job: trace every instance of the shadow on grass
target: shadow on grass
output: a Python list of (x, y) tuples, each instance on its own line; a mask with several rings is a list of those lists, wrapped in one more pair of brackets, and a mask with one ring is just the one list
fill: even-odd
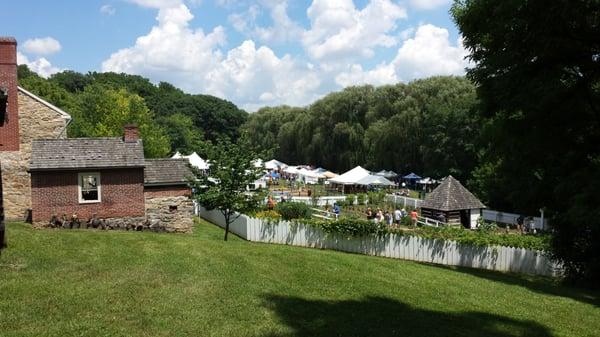
[(419, 309), (393, 299), (381, 297), (370, 297), (360, 300), (328, 301), (307, 299), (274, 295), (269, 295), (265, 298), (267, 307), (275, 312), (281, 321), (290, 328), (291, 333), (273, 334), (269, 337), (322, 336), (399, 336), (408, 337), (413, 336), (440, 337), (445, 336), (494, 337), (515, 336), (548, 337), (552, 336), (547, 328), (535, 322), (519, 320), (481, 312), (468, 312), (456, 313)]
[(600, 307), (600, 292), (561, 284), (558, 280), (553, 280), (550, 278), (535, 276), (515, 274), (461, 267), (446, 266), (436, 265), (432, 265), (433, 267), (447, 269), (496, 282), (500, 282), (509, 285), (519, 286), (538, 293), (543, 294), (568, 298), (572, 299), (576, 301), (589, 304)]

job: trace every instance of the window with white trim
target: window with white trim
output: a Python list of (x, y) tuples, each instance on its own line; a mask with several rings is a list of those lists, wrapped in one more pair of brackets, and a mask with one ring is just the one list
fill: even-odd
[(101, 201), (101, 190), (100, 173), (96, 172), (86, 172), (78, 174), (78, 179), (79, 203), (92, 203)]

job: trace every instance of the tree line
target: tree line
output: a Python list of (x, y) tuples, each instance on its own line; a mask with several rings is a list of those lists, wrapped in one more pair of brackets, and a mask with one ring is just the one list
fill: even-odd
[(412, 171), (424, 176), (442, 177), (451, 174), (462, 180), (468, 178), (476, 165), (481, 124), (478, 110), (475, 86), (463, 77), (441, 76), (404, 83), (375, 87), (369, 85), (349, 87), (340, 92), (334, 92), (304, 108), (286, 106), (266, 107), (250, 115), (243, 128), (247, 132), (252, 144), (262, 149), (275, 148), (275, 158), (291, 164), (309, 164), (323, 167), (336, 172), (343, 172), (359, 164), (373, 171), (384, 169), (406, 174)]
[(232, 103), (210, 95), (194, 95), (188, 94), (168, 83), (160, 82), (157, 86), (142, 76), (124, 74), (91, 72), (84, 74), (73, 71), (64, 71), (53, 75), (46, 79), (29, 70), (26, 65), (19, 65), (18, 70), (19, 85), (30, 91), (69, 113), (73, 118), (68, 128), (68, 137), (101, 137), (122, 135), (124, 125), (128, 123), (138, 124), (144, 143), (144, 149), (146, 157), (165, 157), (177, 151), (188, 153), (195, 151), (204, 154), (207, 142), (213, 142), (222, 137), (234, 139), (239, 137), (240, 127), (247, 119), (248, 114)]

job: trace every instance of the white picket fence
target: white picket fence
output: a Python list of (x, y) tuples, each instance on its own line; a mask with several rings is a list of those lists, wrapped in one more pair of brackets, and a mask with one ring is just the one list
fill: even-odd
[[(461, 244), (447, 240), (437, 240), (417, 237), (388, 234), (379, 237), (375, 236), (368, 236), (357, 238), (346, 238), (340, 235), (328, 234), (313, 226), (282, 221), (275, 223), (242, 215), (230, 225), (230, 231), (249, 241), (299, 246), (333, 250), (438, 264), (444, 265), (459, 266), (501, 271), (506, 271), (536, 275), (557, 276), (560, 270), (543, 252), (519, 248), (497, 246), (479, 247)], [(207, 211), (201, 207), (200, 216), (206, 220), (221, 227), (225, 226), (222, 214), (217, 210)]]
[(402, 196), (400, 196), (392, 194), (387, 194), (386, 197), (387, 201), (392, 202), (399, 205), (400, 204), (404, 206), (404, 207), (409, 206), (415, 208), (420, 208), (421, 204), (424, 200), (419, 199)]
[[(519, 214), (510, 213), (484, 209), (482, 212), (482, 216), (484, 220), (489, 221), (506, 224), (517, 224), (517, 220), (519, 216)], [(532, 227), (538, 229), (548, 229), (548, 220), (540, 217), (532, 217), (533, 219)], [(525, 218), (529, 218), (529, 216), (525, 216)]]
[[(345, 201), (347, 197), (343, 196), (321, 196), (323, 197), (319, 197), (316, 201), (316, 206), (324, 206), (326, 205), (333, 206), (334, 203), (341, 201)], [(291, 200), (291, 201), (304, 203), (309, 205), (313, 205), (313, 200), (311, 197), (293, 196), (292, 195)]]

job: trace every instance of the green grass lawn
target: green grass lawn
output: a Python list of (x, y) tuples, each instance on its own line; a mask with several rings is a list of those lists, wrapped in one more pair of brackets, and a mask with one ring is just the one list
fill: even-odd
[(0, 256), (0, 336), (346, 336), (536, 336), (598, 336), (600, 332), (600, 305), (598, 294), (554, 285), (549, 280), (468, 269), (446, 268), (404, 261), (303, 248), (246, 242), (233, 236), (228, 243), (222, 241), (222, 230), (202, 221), (197, 226), (193, 235), (163, 234), (117, 231), (57, 230), (33, 230), (27, 225), (18, 223), (8, 224), (9, 249)]

